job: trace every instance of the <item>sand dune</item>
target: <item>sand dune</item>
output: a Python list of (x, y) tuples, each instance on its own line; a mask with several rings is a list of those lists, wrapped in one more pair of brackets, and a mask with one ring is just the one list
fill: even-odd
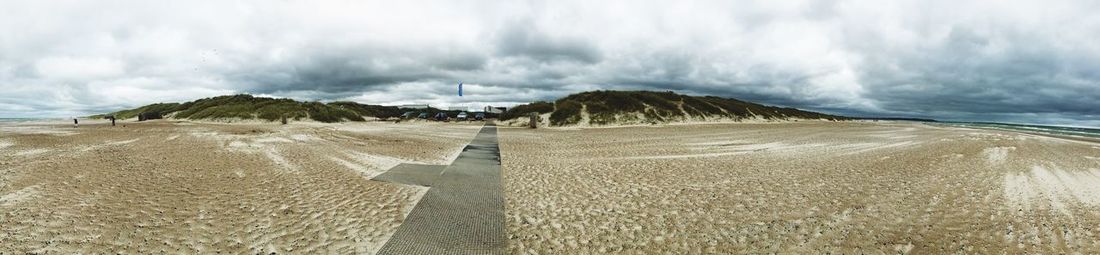
[(635, 253), (934, 253), (1100, 253), (1100, 205), (1096, 204), (1099, 162), (1084, 157), (1096, 155), (1095, 144), (1006, 132), (930, 126), (920, 124), (801, 122), (797, 123), (689, 125), (568, 130), (542, 129), (500, 129), (510, 248), (513, 253), (550, 253), (573, 254), (614, 252)]

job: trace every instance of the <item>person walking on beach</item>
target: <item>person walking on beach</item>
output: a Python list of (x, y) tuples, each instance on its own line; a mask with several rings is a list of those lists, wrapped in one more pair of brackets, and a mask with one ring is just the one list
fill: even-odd
[(78, 122), (77, 118), (73, 118), (74, 124), (74, 128), (77, 128), (78, 126)]

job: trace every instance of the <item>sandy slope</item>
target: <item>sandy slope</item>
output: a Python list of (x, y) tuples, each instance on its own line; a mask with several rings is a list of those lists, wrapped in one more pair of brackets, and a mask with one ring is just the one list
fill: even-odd
[(479, 126), (460, 124), (408, 124), (376, 123), (320, 124), (301, 123), (284, 126), (273, 124), (226, 124), (153, 122), (114, 127), (103, 125), (84, 125), (75, 129), (70, 126), (12, 125), (0, 127), (0, 204), (0, 253), (44, 252), (127, 253), (159, 253), (163, 251), (189, 253), (231, 252), (236, 253), (371, 253), (382, 246), (426, 189), (372, 181), (368, 179), (401, 162), (448, 163), (475, 134)]
[(500, 137), (510, 246), (511, 252), (576, 253), (617, 251), (649, 253), (807, 253), (1021, 253), (1100, 252), (1100, 144), (1081, 142), (1007, 132), (938, 127), (920, 124), (800, 122), (796, 123), (692, 125), (571, 130), (502, 128)]

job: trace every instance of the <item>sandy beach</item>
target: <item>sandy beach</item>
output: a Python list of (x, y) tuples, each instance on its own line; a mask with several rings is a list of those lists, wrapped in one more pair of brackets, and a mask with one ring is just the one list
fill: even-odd
[(0, 253), (207, 253), (373, 253), (383, 245), (427, 189), (422, 187), (370, 181), (370, 178), (400, 163), (447, 164), (479, 130), (479, 124), (391, 123), (372, 122), (339, 124), (293, 123), (285, 126), (271, 123), (229, 124), (159, 121), (110, 126), (102, 121), (87, 121), (77, 129), (70, 125), (43, 123), (7, 123), (0, 125)]
[(554, 253), (573, 254), (614, 252), (637, 253), (904, 253), (932, 254), (955, 253), (1100, 253), (1100, 144), (1021, 133), (933, 126), (913, 123), (825, 122), (788, 123), (674, 125), (570, 130), (502, 128), (500, 138), (509, 245), (511, 253)]
[[(1092, 253), (1100, 250), (1100, 143), (1085, 139), (1067, 139), (1023, 133), (896, 122), (800, 122), (776, 123), (722, 123), (589, 128), (498, 129), (508, 254), (652, 253)], [(334, 124), (302, 122), (289, 124), (152, 121), (115, 127), (102, 123), (79, 126), (44, 123), (4, 123), (0, 130), (0, 253), (47, 252), (76, 253), (374, 253), (387, 243), (429, 188), (369, 180), (400, 163), (448, 165), (480, 130), (480, 124), (375, 122)]]
[(0, 3), (0, 122), (0, 254), (370, 254), (383, 255), (512, 254), (1100, 254), (1100, 1), (1096, 0), (1007, 1), (841, 0), (817, 1), (266, 1), (258, 0), (161, 2), (142, 0), (28, 1)]

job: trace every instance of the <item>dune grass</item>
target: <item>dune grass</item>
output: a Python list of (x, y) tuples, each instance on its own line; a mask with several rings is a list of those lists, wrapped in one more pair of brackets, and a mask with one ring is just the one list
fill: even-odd
[(788, 108), (769, 106), (734, 99), (709, 96), (691, 96), (678, 94), (671, 92), (636, 91), (591, 91), (570, 95), (552, 102), (538, 102), (514, 107), (503, 114), (500, 118), (507, 120), (527, 115), (533, 112), (540, 114), (550, 113), (550, 126), (563, 126), (581, 124), (583, 114), (588, 113), (590, 125), (606, 125), (620, 123), (662, 123), (695, 119), (712, 119), (716, 118), (737, 119), (751, 118), (774, 119), (816, 119), (839, 120), (848, 119), (844, 117)]
[(94, 118), (100, 118), (112, 115), (120, 119), (132, 118), (143, 112), (155, 112), (178, 119), (202, 120), (207, 119), (257, 119), (269, 121), (278, 121), (284, 118), (296, 120), (309, 119), (321, 122), (365, 121), (364, 116), (380, 117), (381, 118), (397, 116), (399, 111), (396, 107), (360, 104), (352, 102), (335, 102), (331, 103), (311, 102), (302, 102), (289, 99), (279, 99), (240, 94), (207, 98), (184, 103), (161, 103), (148, 105), (137, 108), (110, 113), (90, 116)]

